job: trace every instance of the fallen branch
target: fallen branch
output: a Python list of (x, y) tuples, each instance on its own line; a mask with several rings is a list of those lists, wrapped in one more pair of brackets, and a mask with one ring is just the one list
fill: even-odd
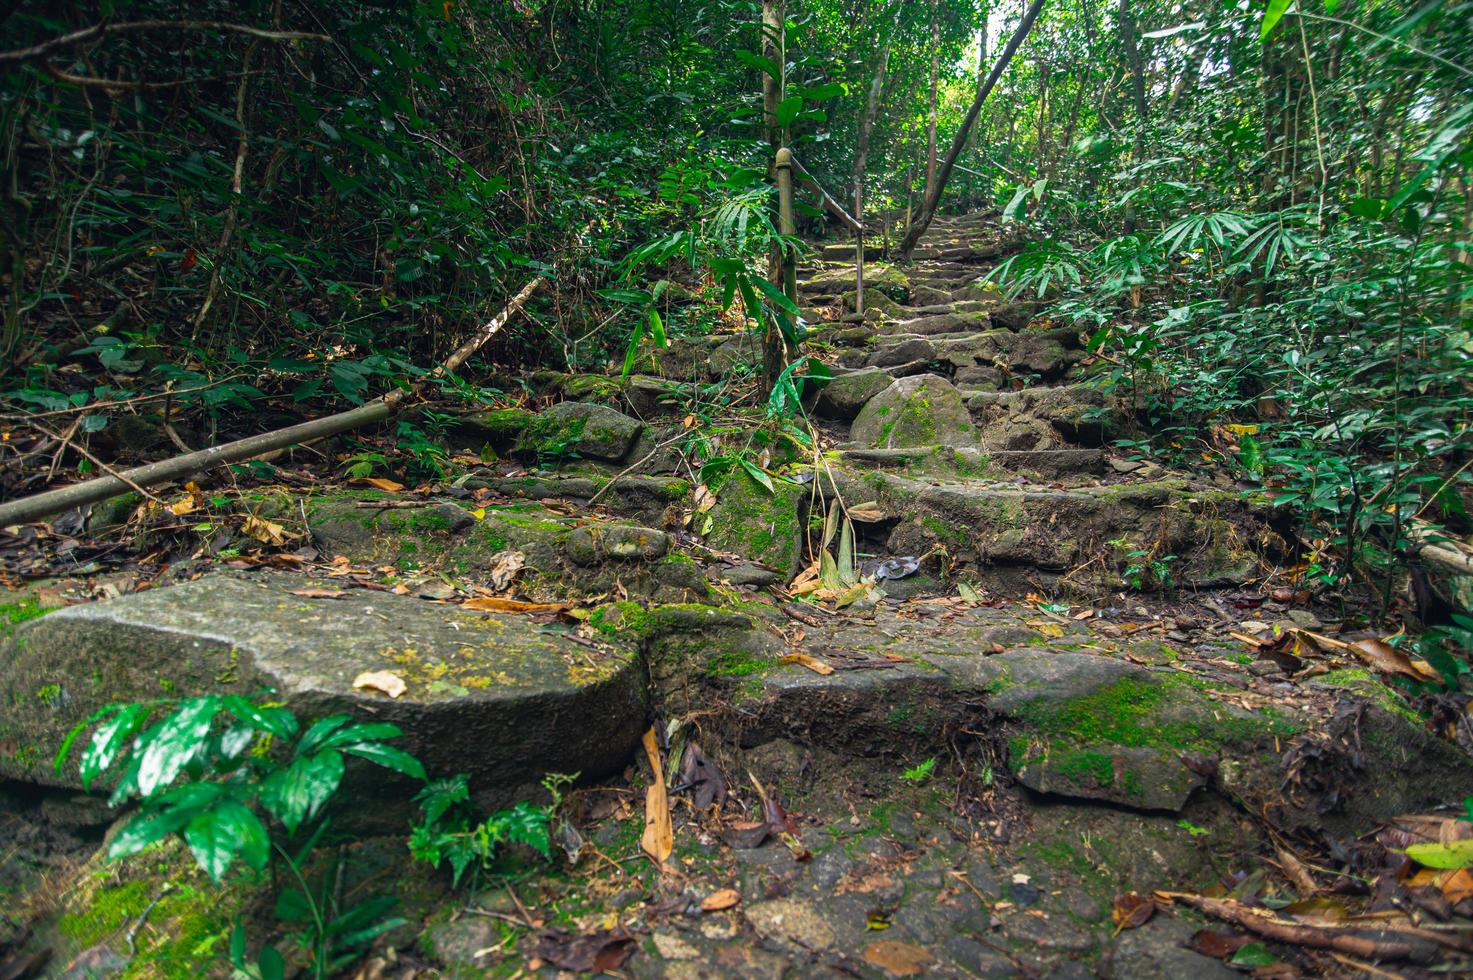
[(1463, 936), (1388, 924), (1372, 927), (1338, 926), (1315, 926), (1278, 918), (1266, 910), (1251, 908), (1235, 901), (1216, 899), (1194, 894), (1157, 891), (1156, 898), (1171, 902), (1178, 902), (1273, 941), (1331, 950), (1361, 959), (1376, 961), (1394, 960), (1427, 963), (1436, 960), (1440, 946), (1467, 953), (1473, 950), (1473, 939)]
[[(37, 521), (69, 509), (95, 503), (131, 489), (146, 493), (143, 488), (246, 460), (302, 442), (319, 439), (386, 420), (399, 410), (414, 389), (399, 389), (351, 410), (169, 459), (9, 502), (0, 505), (0, 527)], [(427, 376), (427, 381), (453, 372), (501, 330), (547, 280), (544, 274), (533, 279), (496, 315)], [(585, 227), (579, 240), (593, 228), (596, 218)]]

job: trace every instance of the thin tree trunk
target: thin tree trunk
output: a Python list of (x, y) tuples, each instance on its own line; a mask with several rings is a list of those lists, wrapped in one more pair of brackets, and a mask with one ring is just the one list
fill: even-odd
[(1033, 0), (986, 81), (977, 93), (962, 124), (955, 135), (948, 153), (940, 165), (935, 186), (922, 205), (921, 212), (908, 228), (899, 250), (903, 258), (907, 257), (933, 220), (937, 205), (984, 102), (1032, 28), (1046, 0)]
[[(1130, 0), (1120, 0), (1118, 8), (1118, 25), (1122, 43), (1132, 78), (1132, 99), (1136, 116), (1136, 129), (1133, 140), (1132, 163), (1138, 166), (1144, 154), (1144, 134), (1148, 112), (1143, 61), (1139, 47), (1136, 27), (1130, 5)], [(1129, 235), (1136, 230), (1136, 214), (1133, 204), (1126, 206), (1124, 214), (1124, 232)], [(1139, 186), (1139, 177), (1135, 183)]]
[[(784, 89), (786, 58), (784, 39), (785, 31), (785, 0), (762, 0), (762, 54), (778, 67), (777, 78), (763, 72), (763, 85), (765, 120), (769, 145), (774, 155), (786, 144), (786, 127), (779, 126), (776, 109), (785, 96)], [(777, 323), (759, 309), (751, 311), (752, 315), (762, 318), (763, 380), (769, 391), (786, 366), (786, 344)], [(782, 258), (779, 249), (774, 248), (769, 258), (769, 281), (782, 288), (783, 281)], [(774, 214), (774, 225), (780, 216)]]
[(930, 0), (930, 21), (931, 41), (930, 82), (927, 131), (926, 180), (924, 196), (929, 199), (933, 193), (937, 172), (937, 129), (940, 27), (938, 15), (938, 0)]
[[(851, 179), (853, 191), (853, 218), (862, 225), (864, 218), (864, 184), (870, 138), (877, 118), (885, 85), (885, 78), (895, 31), (893, 27), (880, 52), (877, 67), (868, 90), (864, 112), (860, 120), (856, 141), (856, 152)], [(856, 251), (855, 312), (861, 314), (865, 313), (864, 296), (864, 262), (865, 238), (863, 232), (855, 230)]]

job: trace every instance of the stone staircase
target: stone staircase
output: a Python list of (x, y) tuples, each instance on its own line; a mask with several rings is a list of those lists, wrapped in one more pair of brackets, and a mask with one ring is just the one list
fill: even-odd
[[(1273, 832), (1347, 841), (1394, 815), (1458, 798), (1473, 781), (1469, 758), (1430, 734), (1373, 677), (1344, 668), (1296, 680), (1228, 634), (1255, 618), (1270, 632), (1314, 619), (1271, 603), (1234, 613), (1210, 590), (1251, 582), (1290, 548), (1271, 514), (1234, 488), (1120, 457), (1110, 445), (1138, 423), (1094, 385), (1079, 336), (1005, 297), (983, 277), (1012, 247), (987, 214), (938, 219), (905, 267), (871, 257), (865, 314), (853, 313), (852, 245), (822, 245), (802, 268), (800, 289), (816, 352), (836, 374), (805, 403), (819, 444), (807, 449), (749, 414), (715, 410), (759, 359), (751, 333), (685, 339), (647, 357), (634, 377), (543, 375), (531, 379), (556, 407), (472, 413), (447, 429), (453, 446), (497, 458), (429, 494), (260, 492), (244, 503), (252, 514), (302, 536), (321, 560), (196, 576), (186, 567), (147, 592), (61, 610), (0, 635), (0, 776), (76, 791), (76, 778), (50, 770), (50, 747), (102, 702), (158, 696), (272, 688), (303, 713), (343, 712), (394, 721), (437, 775), (470, 771), (478, 801), (496, 807), (528, 794), (544, 770), (580, 771), (586, 784), (640, 782), (638, 735), (652, 722), (677, 756), (697, 741), (731, 792), (722, 816), (680, 808), (682, 879), (636, 874), (639, 808), (582, 828), (615, 858), (576, 873), (590, 909), (635, 923), (654, 939), (628, 966), (633, 976), (874, 974), (875, 929), (930, 956), (924, 972), (939, 976), (1234, 976), (1222, 965), (1183, 948), (1180, 922), (1117, 934), (1104, 912), (1119, 891), (1207, 887), (1248, 869)], [(826, 517), (838, 502), (852, 518), (854, 559), (862, 573), (891, 560), (906, 570), (851, 602), (799, 602), (785, 587), (821, 556)], [(753, 848), (720, 845), (724, 825), (762, 811), (746, 785), (748, 771), (805, 818), (799, 840)], [(419, 945), (455, 975), (477, 975), (497, 938), (428, 909)], [(683, 416), (699, 408), (714, 417), (700, 437), (767, 467), (770, 489), (738, 466), (704, 486)], [(720, 917), (671, 911), (678, 895), (737, 888), (742, 907)], [(397, 821), (412, 787), (378, 783), (374, 819)], [(352, 681), (367, 671), (393, 671), (407, 687), (394, 699)], [(1128, 564), (1165, 569), (1125, 589)], [(906, 782), (900, 775), (930, 757), (937, 773)]]

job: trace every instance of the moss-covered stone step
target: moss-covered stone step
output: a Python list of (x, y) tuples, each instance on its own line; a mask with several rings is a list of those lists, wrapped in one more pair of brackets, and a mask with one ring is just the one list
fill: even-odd
[[(334, 580), (274, 574), (249, 578), (221, 575), (61, 610), (23, 625), (0, 649), (0, 742), (16, 746), (0, 757), (0, 774), (52, 785), (79, 786), (74, 767), (55, 773), (49, 759), (70, 728), (108, 702), (229, 693), (248, 695), (270, 688), (305, 719), (340, 713), (398, 724), (406, 734), (396, 744), (419, 757), (434, 778), (467, 771), (477, 792), (502, 805), (527, 795), (548, 771), (607, 774), (623, 767), (645, 724), (643, 669), (636, 642), (611, 634), (573, 639), (565, 626), (532, 624), (523, 616), (478, 613), (382, 592), (349, 589), (335, 599), (299, 593), (334, 588)], [(370, 671), (391, 671), (404, 681), (407, 691), (398, 698), (354, 687), (355, 677)], [(408, 802), (417, 788), (373, 769), (374, 800)]]
[(1004, 450), (988, 451), (978, 449), (936, 446), (905, 449), (844, 449), (838, 456), (849, 469), (870, 468), (901, 472), (910, 476), (959, 476), (1007, 480), (1020, 475), (1042, 483), (1065, 482), (1093, 482), (1105, 470), (1103, 450), (1087, 448), (1013, 451)]
[(1086, 384), (1030, 387), (1019, 390), (978, 392), (969, 396), (967, 404), (980, 431), (980, 441), (984, 447), (997, 450), (1040, 450), (1073, 446), (1098, 447), (1133, 430), (1133, 424), (1124, 409), (1099, 389)]
[(533, 503), (477, 506), (463, 501), (428, 502), (423, 506), (393, 506), (403, 501), (338, 497), (273, 500), (273, 512), (288, 520), (303, 512), (314, 544), (326, 556), (344, 556), (355, 564), (375, 568), (391, 565), (399, 577), (443, 576), (466, 585), (486, 582), (508, 552), (520, 552), (524, 565), (513, 586), (521, 595), (552, 600), (604, 593), (616, 587), (659, 601), (687, 601), (705, 597), (708, 588), (699, 566), (673, 547), (669, 534), (655, 528), (559, 513)]
[(959, 574), (970, 575), (1006, 594), (1054, 588), (1089, 595), (1120, 588), (1128, 574), (1143, 588), (1240, 584), (1254, 574), (1262, 554), (1281, 554), (1289, 546), (1270, 523), (1271, 511), (1233, 491), (1200, 488), (1183, 479), (1059, 489), (1011, 485), (983, 476), (917, 478), (888, 471), (836, 468), (832, 484), (846, 501), (875, 500), (885, 520), (869, 527), (876, 538), (868, 546), (890, 555), (924, 555), (942, 548)]

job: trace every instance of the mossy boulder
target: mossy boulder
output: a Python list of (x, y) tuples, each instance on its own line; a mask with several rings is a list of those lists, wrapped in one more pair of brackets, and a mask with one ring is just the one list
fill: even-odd
[[(272, 690), (304, 719), (340, 713), (397, 724), (406, 734), (395, 743), (420, 758), (433, 777), (465, 771), (484, 802), (504, 805), (528, 794), (547, 772), (581, 772), (585, 777), (617, 771), (626, 763), (645, 722), (643, 666), (632, 638), (602, 635), (577, 642), (556, 629), (534, 627), (525, 616), (475, 613), (382, 592), (350, 590), (335, 598), (299, 594), (341, 586), (332, 580), (276, 575), (260, 578), (213, 575), (190, 582), (65, 609), (22, 625), (0, 648), (0, 743), (31, 749), (28, 759), (13, 748), (0, 757), (0, 775), (65, 787), (80, 786), (74, 767), (55, 773), (48, 762), (69, 729), (110, 702)], [(370, 775), (375, 806), (369, 821), (403, 816), (418, 786), (375, 769)], [(398, 699), (354, 687), (354, 678), (367, 671), (393, 671), (408, 689)]]
[(643, 423), (605, 405), (582, 402), (562, 402), (541, 412), (534, 422), (523, 430), (517, 449), (542, 457), (574, 455), (597, 460), (619, 461), (625, 458), (644, 429)]
[(710, 525), (707, 541), (713, 547), (768, 566), (778, 571), (786, 581), (794, 577), (800, 569), (803, 549), (803, 528), (799, 512), (809, 488), (774, 479), (771, 491), (756, 482), (744, 470), (736, 469), (719, 488), (717, 504), (709, 511)]
[(1210, 698), (1203, 686), (1178, 674), (1164, 674), (1106, 656), (1024, 650), (988, 658), (976, 666), (982, 687), (995, 691), (988, 706), (1010, 720), (1009, 767), (1023, 784), (1038, 792), (1105, 801), (1140, 810), (1181, 810), (1191, 793), (1206, 782), (1202, 773), (1182, 759), (1187, 753), (1244, 755), (1296, 730), (1289, 720), (1250, 712)]
[(870, 368), (840, 374), (831, 380), (818, 394), (814, 410), (821, 417), (844, 421), (851, 421), (869, 400), (890, 386), (894, 379), (886, 372), (877, 368)]
[(959, 391), (948, 381), (936, 375), (928, 374), (899, 379), (867, 402), (856, 418), (850, 435), (853, 441), (869, 448), (901, 448), (941, 445), (973, 448), (979, 444), (978, 436)]

